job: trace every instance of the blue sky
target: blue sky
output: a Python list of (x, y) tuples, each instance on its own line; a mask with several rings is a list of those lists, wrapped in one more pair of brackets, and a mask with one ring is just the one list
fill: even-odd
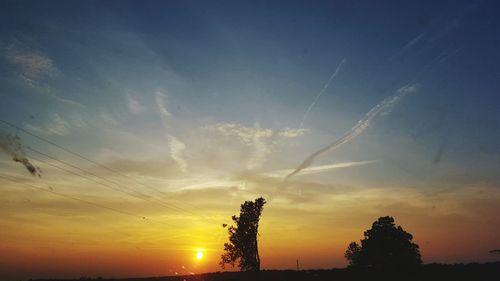
[[(497, 95), (499, 75), (496, 32), (498, 28), (491, 2), (411, 3), (316, 2), (312, 4), (301, 2), (228, 2), (202, 3), (190, 1), (141, 3), (125, 1), (63, 3), (58, 1), (34, 4), (20, 1), (4, 3), (2, 41), (4, 53), (2, 93), (4, 102), (3, 118), (19, 124), (26, 123), (39, 126), (55, 115), (84, 122), (103, 110), (112, 118), (117, 116), (128, 125), (124, 128), (141, 135), (145, 130), (153, 137), (162, 126), (157, 117), (146, 114), (124, 116), (128, 102), (135, 101), (139, 107), (148, 113), (156, 92), (162, 92), (168, 100), (170, 110), (179, 120), (171, 130), (188, 131), (190, 125), (182, 122), (232, 122), (251, 127), (257, 125), (273, 129), (298, 127), (308, 107), (342, 59), (347, 59), (338, 75), (313, 107), (304, 124), (308, 134), (297, 147), (304, 154), (346, 131), (374, 105), (407, 84), (419, 84), (419, 93), (405, 100), (390, 118), (386, 118), (351, 146), (358, 146), (356, 155), (370, 153), (375, 157), (399, 155), (392, 147), (380, 146), (387, 139), (416, 139), (396, 149), (420, 154), (420, 161), (432, 160), (443, 138), (447, 140), (442, 166), (452, 159), (467, 170), (478, 166), (467, 161), (471, 156), (492, 169), (478, 169), (471, 175), (495, 180), (498, 128)], [(31, 69), (35, 87), (31, 87), (19, 79), (21, 69), (13, 67), (16, 62), (8, 59), (13, 54), (38, 54), (35, 59), (50, 59), (49, 73), (39, 73), (46, 69)], [(88, 128), (74, 133), (93, 134), (100, 129), (94, 119)], [(407, 168), (418, 173), (428, 173), (421, 167), (412, 167), (410, 163)], [(72, 145), (93, 146), (91, 139)], [(400, 165), (414, 160), (394, 159)], [(295, 161), (305, 155), (292, 154)], [(71, 141), (71, 136), (66, 136), (60, 141)], [(458, 173), (461, 167), (449, 167)]]
[[(366, 195), (378, 188), (381, 193), (367, 199), (377, 207), (387, 189), (397, 188), (401, 195), (397, 200), (410, 200), (419, 194), (449, 194), (446, 214), (465, 211), (481, 216), (483, 211), (465, 210), (468, 203), (461, 201), (470, 191), (485, 200), (499, 197), (500, 138), (500, 69), (498, 4), (493, 1), (127, 1), (3, 1), (0, 7), (0, 118), (82, 154), (96, 161), (182, 197), (190, 190), (223, 190), (226, 197), (210, 198), (214, 205), (221, 204), (231, 198), (232, 207), (254, 195), (264, 195), (275, 199), (277, 208), (297, 199), (306, 186), (313, 186), (310, 197), (303, 198), (304, 208), (330, 210), (321, 196), (339, 188), (349, 187)], [(376, 117), (362, 133), (337, 149), (319, 155), (307, 172), (291, 179), (284, 189), (281, 177), (294, 169), (308, 156), (343, 136), (376, 105), (407, 87), (413, 90), (394, 106)], [(23, 144), (110, 177), (114, 176), (47, 144), (20, 133)], [(43, 179), (53, 185), (73, 182), (72, 177), (35, 161), (43, 170)], [(1, 169), (11, 176), (28, 178), (26, 171), (2, 155)], [(75, 182), (68, 191), (83, 196), (113, 198), (113, 193), (86, 192)], [(432, 203), (417, 200), (419, 208), (425, 209), (440, 200), (431, 196)], [(9, 126), (0, 125), (3, 134), (16, 134)], [(404, 207), (394, 205), (392, 211), (405, 216)], [(465, 260), (436, 255), (435, 260)], [(495, 208), (485, 203), (486, 213), (494, 212)], [(369, 222), (378, 212), (363, 215)], [(327, 81), (338, 67), (338, 72), (326, 87)], [(498, 229), (491, 237), (499, 237)], [(318, 265), (330, 265), (325, 260)]]

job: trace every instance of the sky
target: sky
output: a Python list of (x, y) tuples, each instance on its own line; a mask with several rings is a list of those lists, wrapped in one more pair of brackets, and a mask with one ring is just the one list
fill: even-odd
[[(0, 212), (0, 280), (52, 277), (112, 277), (157, 276), (217, 271), (227, 233), (221, 224), (229, 224), (243, 202), (262, 196), (267, 200), (261, 220), (259, 242), (263, 269), (295, 269), (297, 259), (303, 269), (342, 267), (348, 265), (343, 255), (350, 241), (357, 241), (378, 217), (390, 215), (419, 243), (424, 263), (489, 262), (500, 258), (488, 251), (500, 248), (500, 143), (500, 53), (498, 2), (489, 1), (1, 1), (0, 6)], [(203, 259), (195, 258), (201, 250)]]

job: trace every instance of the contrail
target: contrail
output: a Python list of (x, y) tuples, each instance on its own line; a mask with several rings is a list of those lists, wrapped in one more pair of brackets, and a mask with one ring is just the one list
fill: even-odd
[(31, 175), (41, 177), (40, 169), (31, 164), (22, 148), (21, 142), (19, 136), (14, 136), (0, 132), (0, 147), (3, 151), (11, 156), (13, 161), (18, 162), (25, 166), (25, 168), (29, 171)]
[(434, 158), (433, 162), (434, 164), (438, 164), (442, 159), (445, 151), (448, 145), (448, 133), (445, 129), (445, 131), (440, 144)]
[(339, 71), (342, 65), (346, 62), (346, 58), (344, 58), (339, 64), (336, 69), (330, 77), (327, 82), (324, 86), (322, 90), (317, 94), (313, 101), (309, 106), (304, 115), (300, 124), (299, 128), (303, 128), (304, 123), (310, 112), (320, 97), (326, 90), (329, 86), (333, 79), (335, 78)]
[[(346, 168), (355, 167), (369, 164), (377, 162), (376, 160), (370, 160), (366, 161), (346, 162), (341, 163), (331, 164), (326, 165), (314, 166), (303, 169), (301, 175), (315, 174), (333, 170), (333, 169)], [(284, 169), (262, 174), (261, 175), (274, 178), (281, 178), (289, 174), (295, 170), (293, 169)]]
[(313, 162), (316, 157), (330, 150), (334, 150), (346, 143), (352, 140), (363, 132), (367, 128), (369, 127), (373, 119), (380, 115), (388, 112), (392, 108), (407, 94), (416, 91), (416, 85), (406, 85), (398, 90), (398, 93), (385, 99), (374, 107), (353, 127), (343, 136), (339, 139), (327, 146), (317, 151), (312, 154), (307, 158), (291, 173), (285, 177), (285, 181), (291, 177), (295, 175), (305, 168), (309, 167)]
[(411, 40), (404, 46), (395, 54), (391, 57), (390, 56), (389, 60), (392, 60), (396, 58), (404, 53), (414, 45), (417, 43), (427, 34), (428, 30), (425, 30)]

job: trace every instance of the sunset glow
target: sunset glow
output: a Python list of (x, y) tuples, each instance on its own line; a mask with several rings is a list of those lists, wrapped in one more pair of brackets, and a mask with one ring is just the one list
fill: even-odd
[(199, 250), (196, 254), (196, 259), (201, 260), (203, 259), (204, 255), (203, 251)]
[(374, 221), (381, 216), (393, 216), (420, 246), (423, 263), (493, 262), (500, 258), (492, 249), (500, 249), (500, 89), (500, 19), (495, 1), (450, 1), (437, 4), (432, 1), (187, 1), (20, 1), (0, 2), (0, 280), (15, 281), (37, 278), (123, 277), (180, 275), (239, 270), (228, 265), (222, 270), (219, 262), (241, 204), (262, 196), (267, 201), (257, 228), (261, 269), (325, 269), (348, 266), (344, 253), (350, 241), (359, 241)]

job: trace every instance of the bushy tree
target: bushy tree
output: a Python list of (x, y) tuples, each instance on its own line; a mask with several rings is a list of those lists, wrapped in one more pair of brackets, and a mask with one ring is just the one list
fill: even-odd
[(351, 242), (348, 247), (344, 255), (344, 256), (349, 262), (351, 266), (354, 266), (359, 264), (359, 258), (361, 250), (361, 247), (355, 242)]
[(230, 264), (234, 267), (236, 261), (241, 271), (260, 271), (260, 259), (258, 249), (258, 232), (259, 220), (266, 202), (264, 198), (260, 197), (254, 201), (246, 201), (241, 205), (240, 216), (232, 216), (235, 225), (228, 228), (229, 238), (229, 243), (224, 243), (224, 252), (221, 257), (220, 265), (224, 268), (225, 264)]
[(344, 255), (349, 262), (351, 266), (362, 267), (384, 268), (393, 267), (412, 267), (419, 266), (422, 262), (418, 245), (412, 242), (413, 236), (409, 233), (403, 230), (401, 226), (396, 226), (392, 217), (381, 217), (373, 223), (372, 228), (364, 232), (364, 239), (361, 240), (361, 246), (354, 242), (350, 243)]

